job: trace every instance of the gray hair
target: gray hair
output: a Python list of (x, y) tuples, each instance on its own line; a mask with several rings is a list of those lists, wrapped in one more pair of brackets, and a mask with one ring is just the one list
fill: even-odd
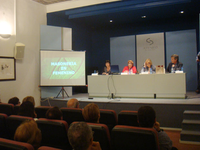
[(68, 131), (68, 139), (70, 143), (74, 150), (87, 150), (90, 145), (91, 140), (93, 137), (93, 133), (91, 127), (88, 126), (87, 123), (83, 122), (80, 122), (76, 123), (72, 123), (69, 128)]
[(177, 60), (178, 63), (179, 61), (179, 56), (176, 54), (172, 54), (174, 55), (170, 56)]

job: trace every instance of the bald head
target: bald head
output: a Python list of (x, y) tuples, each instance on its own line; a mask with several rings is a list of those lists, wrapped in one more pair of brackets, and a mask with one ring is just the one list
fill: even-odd
[(70, 99), (67, 103), (67, 108), (79, 108), (79, 103), (77, 99)]

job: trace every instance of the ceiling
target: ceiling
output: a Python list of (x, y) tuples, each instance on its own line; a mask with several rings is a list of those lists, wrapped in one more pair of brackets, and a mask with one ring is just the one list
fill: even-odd
[[(200, 10), (200, 0), (122, 0), (124, 1), (110, 3), (106, 4), (101, 4), (93, 6), (90, 6), (79, 8), (51, 13), (49, 13), (68, 20), (72, 21), (72, 22), (94, 28), (101, 28), (111, 26), (117, 26), (122, 25), (133, 24), (137, 22), (144, 22), (158, 20), (163, 20), (173, 18), (185, 18), (198, 17)], [(184, 11), (184, 14), (179, 12)], [(141, 17), (145, 15), (147, 17)], [(109, 21), (112, 20), (112, 22)]]
[(57, 3), (67, 1), (72, 1), (70, 0), (32, 0), (37, 2), (45, 5)]

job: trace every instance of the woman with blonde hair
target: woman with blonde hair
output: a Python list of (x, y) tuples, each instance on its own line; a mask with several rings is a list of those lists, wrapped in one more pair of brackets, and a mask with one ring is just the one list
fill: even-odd
[(26, 96), (23, 100), (22, 103), (28, 101), (32, 102), (35, 108), (35, 102), (34, 97), (30, 96)]
[(146, 72), (148, 72), (148, 74), (151, 74), (156, 72), (156, 68), (153, 64), (152, 66), (152, 62), (151, 59), (146, 59), (146, 60), (143, 67), (142, 66), (141, 73)]
[(125, 73), (129, 74), (133, 74), (137, 73), (137, 70), (135, 66), (134, 67), (134, 62), (132, 60), (128, 60), (128, 66), (125, 66), (122, 72)]
[(83, 116), (86, 122), (97, 123), (99, 123), (100, 115), (100, 111), (98, 105), (94, 104), (95, 103), (91, 103), (87, 105), (86, 105), (82, 111)]
[(32, 145), (35, 149), (38, 149), (40, 145), (42, 139), (42, 135), (40, 129), (38, 127), (36, 122), (32, 120), (28, 120), (24, 122), (16, 129), (14, 137), (14, 140), (17, 141), (28, 143)]

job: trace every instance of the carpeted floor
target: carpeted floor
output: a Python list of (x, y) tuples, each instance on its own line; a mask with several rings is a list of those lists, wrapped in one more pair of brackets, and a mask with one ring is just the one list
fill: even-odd
[(177, 148), (179, 150), (200, 150), (200, 145), (187, 144), (183, 144), (179, 142), (180, 136), (180, 132), (182, 131), (171, 131), (165, 130), (165, 131), (168, 135), (172, 141), (173, 142), (173, 146)]

